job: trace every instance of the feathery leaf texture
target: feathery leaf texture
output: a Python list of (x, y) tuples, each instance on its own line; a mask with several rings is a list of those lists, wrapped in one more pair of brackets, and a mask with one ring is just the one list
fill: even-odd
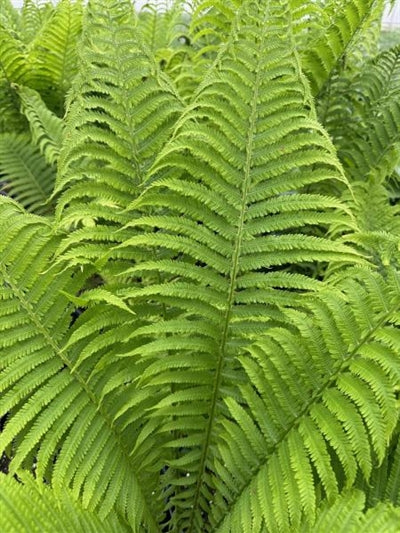
[(400, 46), (380, 54), (369, 63), (365, 67), (358, 77), (354, 79), (352, 91), (356, 100), (357, 97), (359, 110), (352, 119), (354, 123), (349, 129), (349, 134), (340, 147), (339, 156), (343, 162), (348, 175), (353, 179), (366, 180), (370, 177), (376, 180), (382, 180), (391, 175), (399, 161), (400, 155)]
[[(168, 462), (177, 468), (177, 478), (167, 475), (168, 485), (176, 485), (176, 498), (171, 497), (170, 504), (182, 507), (178, 529), (191, 531), (201, 526), (203, 513), (209, 513), (209, 500), (217, 482), (212, 471), (222, 412), (222, 396), (234, 393), (235, 381), (243, 379), (241, 371), (235, 378), (235, 358), (238, 348), (260, 332), (275, 315), (277, 305), (295, 303), (297, 295), (279, 289), (316, 289), (319, 282), (291, 272), (287, 265), (311, 261), (358, 260), (350, 248), (324, 238), (309, 237), (304, 230), (308, 226), (329, 224), (341, 209), (337, 199), (305, 193), (304, 186), (326, 180), (345, 181), (328, 137), (313, 118), (307, 83), (298, 68), (297, 56), (288, 34), (281, 29), (290, 27), (286, 4), (278, 2), (248, 2), (238, 18), (231, 42), (201, 86), (192, 106), (179, 122), (173, 137), (156, 161), (149, 176), (150, 186), (132, 205), (133, 209), (160, 208), (158, 213), (140, 216), (129, 223), (128, 228), (144, 227), (145, 231), (130, 238), (121, 247), (135, 250), (154, 249), (155, 259), (138, 263), (128, 271), (136, 277), (160, 273), (161, 283), (123, 290), (119, 294), (135, 305), (150, 299), (171, 309), (170, 318), (136, 330), (131, 337), (145, 340), (131, 354), (140, 361), (149, 360), (148, 367), (140, 377), (144, 392), (151, 396), (166, 382), (173, 382), (173, 392), (157, 405), (153, 417), (165, 418), (174, 404), (177, 414), (175, 422), (167, 419), (166, 426), (178, 436), (185, 420), (196, 428), (189, 438), (177, 438), (166, 445), (167, 449), (183, 449), (182, 457)], [(190, 473), (190, 480), (182, 481), (181, 470)], [(160, 363), (165, 358), (171, 362), (165, 367)], [(166, 436), (167, 430), (161, 426), (160, 432)]]
[[(301, 52), (303, 68), (310, 80), (313, 94), (318, 94), (321, 90), (340, 60), (351, 45), (352, 41), (363, 28), (364, 24), (368, 24), (371, 10), (377, 3), (382, 4), (382, 0), (342, 0), (338, 1), (328, 2), (328, 9), (331, 16), (327, 16), (328, 26), (321, 25), (320, 30), (306, 45)], [(312, 10), (311, 2), (308, 9)]]
[(130, 531), (114, 515), (104, 520), (97, 515), (86, 510), (66, 492), (57, 495), (47, 487), (28, 479), (24, 479), (25, 483), (20, 483), (10, 476), (0, 474), (0, 530), (9, 533), (32, 533), (36, 532), (45, 533), (55, 532), (60, 533), (75, 533), (79, 532), (92, 533), (121, 533)]
[(45, 100), (49, 102), (55, 111), (62, 114), (63, 108), (63, 101), (65, 94), (71, 86), (74, 77), (77, 72), (78, 55), (77, 44), (80, 37), (82, 26), (82, 0), (61, 0), (41, 26), (31, 46), (31, 54), (40, 64), (40, 86), (44, 86), (43, 90)]
[(55, 165), (58, 159), (62, 141), (63, 129), (63, 121), (48, 109), (46, 105), (43, 101), (39, 93), (28, 87), (20, 86), (16, 86), (17, 91), (21, 102), (21, 111), (25, 116), (29, 123), (32, 138), (32, 142), (37, 146), (49, 165)]
[(373, 464), (382, 462), (388, 442), (398, 420), (396, 391), (400, 375), (400, 337), (398, 333), (400, 314), (399, 277), (395, 272), (386, 279), (361, 269), (355, 279), (344, 283), (342, 297), (336, 293), (323, 292), (310, 305), (311, 316), (298, 311), (288, 311), (289, 327), (269, 329), (268, 336), (254, 344), (240, 360), (248, 376), (248, 383), (241, 386), (242, 401), (225, 398), (231, 417), (224, 422), (223, 444), (218, 468), (220, 485), (225, 486), (214, 506), (215, 531), (233, 531), (245, 513), (243, 532), (261, 531), (263, 523), (268, 531), (289, 531), (297, 528), (302, 512), (311, 522), (321, 494), (329, 500), (337, 497), (338, 491), (353, 485), (358, 471), (368, 480)]
[(389, 504), (382, 503), (373, 508), (369, 509), (367, 512), (363, 512), (365, 501), (365, 496), (360, 490), (352, 490), (350, 491), (345, 491), (336, 499), (332, 505), (326, 505), (318, 513), (317, 519), (311, 528), (307, 524), (302, 530), (303, 533), (319, 533), (327, 531), (338, 533), (397, 533), (400, 519), (400, 512)]
[(58, 213), (63, 227), (82, 228), (79, 232), (71, 235), (70, 256), (72, 260), (92, 261), (91, 249), (96, 250), (98, 256), (110, 247), (110, 242), (119, 242), (115, 230), (128, 219), (124, 210), (135, 197), (144, 181), (148, 168), (170, 132), (181, 106), (175, 90), (166, 77), (161, 73), (141, 42), (129, 1), (108, 2), (94, 0), (89, 3), (79, 77), (74, 91), (75, 97), (68, 112), (65, 139), (60, 158), (56, 194), (62, 193), (58, 203)]
[[(394, 191), (389, 199), (387, 178), (394, 184), (398, 157), (398, 48), (372, 58), (383, 0), (274, 0), (162, 2), (160, 14), (152, 1), (136, 15), (131, 0), (62, 0), (55, 7), (47, 0), (27, 0), (22, 11), (14, 10), (6, 0), (0, 0), (0, 85), (6, 89), (0, 96), (0, 176), (7, 195), (0, 199), (0, 468), (9, 474), (0, 476), (0, 531), (107, 531), (207, 533), (396, 532), (399, 518), (400, 457), (399, 430), (400, 350), (399, 205)], [(363, 42), (372, 34), (371, 47)]]
[[(64, 293), (75, 293), (83, 286), (79, 275), (49, 266), (58, 244), (58, 238), (52, 234), (51, 226), (40, 217), (23, 214), (10, 199), (0, 199), (0, 230), (3, 236), (0, 246), (1, 305), (0, 312), (1, 335), (0, 339), (1, 367), (0, 380), (1, 416), (8, 418), (0, 437), (0, 446), (11, 458), (10, 473), (18, 473), (20, 468), (34, 468), (37, 477), (50, 483), (57, 489), (70, 487), (75, 498), (81, 496), (84, 506), (99, 510), (99, 516), (105, 518), (114, 507), (130, 524), (134, 531), (143, 531), (142, 527), (155, 532), (153, 518), (147, 510), (130, 455), (130, 439), (116, 428), (113, 414), (107, 407), (108, 400), (112, 404), (106, 385), (96, 371), (96, 365), (109, 366), (111, 362), (102, 362), (100, 357), (80, 365), (78, 359), (82, 354), (64, 349), (68, 338), (73, 308)], [(129, 375), (125, 371), (125, 379), (129, 381)], [(100, 337), (100, 348), (104, 345)]]
[(38, 214), (47, 214), (51, 210), (51, 206), (48, 202), (54, 187), (55, 177), (55, 169), (47, 163), (37, 147), (33, 145), (28, 136), (23, 134), (4, 133), (0, 135), (0, 172), (2, 183), (2, 190), (15, 199), (29, 211)]

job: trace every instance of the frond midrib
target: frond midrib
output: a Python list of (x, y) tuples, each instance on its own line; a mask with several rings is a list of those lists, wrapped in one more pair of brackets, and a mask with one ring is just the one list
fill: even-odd
[(235, 498), (226, 508), (226, 512), (215, 525), (214, 531), (217, 532), (224, 521), (229, 514), (230, 509), (234, 507), (256, 476), (258, 476), (262, 468), (268, 463), (270, 456), (274, 454), (279, 448), (282, 442), (286, 439), (290, 432), (294, 430), (298, 425), (299, 421), (302, 417), (306, 416), (312, 406), (319, 401), (325, 391), (338, 377), (346, 368), (358, 352), (384, 324), (390, 320), (391, 316), (397, 313), (400, 305), (400, 295), (394, 304), (385, 312), (381, 316), (374, 326), (363, 336), (348, 355), (342, 357), (342, 361), (335, 372), (325, 381), (305, 405), (296, 418), (292, 422), (291, 426), (284, 431), (281, 436), (267, 452), (264, 458), (260, 462), (258, 466), (253, 471), (251, 476), (243, 486)]

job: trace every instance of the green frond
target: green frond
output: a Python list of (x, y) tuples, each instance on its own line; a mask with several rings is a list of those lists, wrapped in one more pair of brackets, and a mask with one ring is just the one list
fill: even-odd
[(350, 178), (364, 180), (369, 179), (382, 180), (391, 175), (399, 161), (400, 155), (400, 106), (399, 102), (400, 92), (400, 46), (391, 50), (381, 53), (371, 62), (367, 63), (360, 75), (353, 80), (354, 98), (358, 99), (358, 105), (351, 119), (355, 125), (350, 128), (347, 136), (339, 148), (339, 155)]
[(24, 133), (17, 135), (10, 133), (0, 134), (0, 173), (2, 184), (2, 190), (15, 199), (29, 211), (39, 214), (46, 214), (52, 211), (51, 203), (49, 203), (50, 197), (53, 190), (55, 178), (55, 168), (48, 164), (37, 148)]
[(13, 131), (22, 129), (21, 120), (19, 112), (19, 104), (17, 96), (12, 88), (12, 83), (23, 83), (30, 85), (34, 83), (34, 73), (29, 64), (27, 51), (23, 43), (17, 39), (15, 35), (9, 30), (0, 25), (0, 103), (1, 107), (0, 126), (0, 131)]
[(300, 530), (306, 533), (319, 533), (327, 531), (331, 531), (337, 533), (396, 533), (398, 529), (400, 517), (400, 510), (393, 507), (387, 504), (380, 504), (373, 508), (363, 512), (365, 503), (365, 496), (361, 491), (355, 490), (345, 491), (330, 505), (324, 504), (318, 512), (317, 519), (310, 529), (309, 524)]
[(83, 262), (92, 261), (85, 248), (95, 242), (99, 245), (102, 240), (106, 249), (110, 249), (112, 243), (120, 242), (116, 230), (130, 218), (124, 210), (137, 195), (144, 182), (148, 169), (170, 133), (181, 106), (175, 91), (169, 81), (159, 70), (153, 58), (141, 41), (130, 2), (105, 2), (96, 0), (89, 3), (85, 24), (80, 76), (73, 93), (74, 99), (68, 112), (65, 139), (60, 158), (56, 194), (62, 193), (58, 202), (58, 217), (62, 226), (68, 228), (81, 228), (80, 232), (73, 235), (70, 243), (74, 258), (80, 257)]
[[(299, 514), (303, 512), (309, 528), (322, 498), (333, 501), (343, 489), (354, 486), (358, 471), (368, 481), (374, 463), (382, 463), (392, 433), (397, 424), (398, 408), (396, 393), (400, 376), (400, 338), (397, 331), (400, 316), (399, 275), (393, 272), (386, 279), (366, 271), (353, 272), (354, 279), (343, 284), (341, 293), (322, 292), (308, 304), (311, 313), (288, 311), (288, 328), (271, 328), (264, 340), (256, 342), (240, 360), (248, 377), (248, 384), (240, 386), (243, 400), (225, 399), (231, 418), (224, 421), (219, 470), (220, 482), (225, 484), (224, 497), (215, 502), (214, 531), (235, 531), (234, 526), (244, 506), (249, 506), (248, 514), (261, 513), (267, 531), (293, 531), (298, 527)], [(244, 532), (253, 530), (250, 522)]]
[(25, 476), (22, 484), (10, 476), (0, 475), (0, 527), (2, 531), (9, 533), (32, 533), (36, 532), (45, 533), (75, 533), (79, 532), (92, 533), (121, 533), (129, 531), (125, 525), (114, 514), (105, 519), (101, 519), (98, 515), (86, 510), (65, 491), (57, 494), (44, 484), (42, 485)]
[(352, 212), (356, 225), (355, 231), (349, 232), (339, 224), (333, 223), (331, 227), (331, 234), (338, 236), (346, 232), (344, 238), (345, 242), (352, 243), (365, 252), (370, 262), (382, 271), (390, 265), (397, 269), (400, 265), (399, 243), (400, 227), (400, 206), (391, 204), (388, 192), (384, 184), (370, 180), (371, 181), (354, 182), (351, 194), (344, 195), (344, 199)]
[(47, 0), (24, 0), (23, 6), (21, 12), (19, 33), (23, 41), (28, 45), (30, 45), (40, 31), (42, 30), (43, 26), (52, 13), (54, 8), (51, 2)]
[[(334, 0), (325, 7), (330, 15), (324, 15), (328, 25), (320, 25), (318, 32), (312, 32), (311, 37), (301, 51), (302, 65), (310, 81), (313, 94), (318, 94), (339, 62), (344, 56), (354, 40), (363, 29), (364, 25), (369, 23), (371, 11), (377, 4), (382, 4), (382, 0), (344, 0), (339, 2)], [(313, 3), (307, 3), (311, 12)]]
[[(267, 323), (279, 316), (279, 305), (293, 305), (304, 291), (317, 288), (318, 282), (296, 272), (292, 266), (314, 261), (359, 260), (351, 249), (324, 238), (307, 235), (307, 228), (324, 225), (341, 211), (340, 203), (333, 198), (307, 193), (307, 185), (327, 181), (345, 182), (329, 139), (313, 117), (307, 84), (298, 68), (297, 56), (289, 32), (289, 11), (280, 3), (250, 2), (243, 7), (230, 43), (202, 84), (194, 103), (180, 120), (172, 138), (152, 167), (148, 188), (131, 206), (136, 210), (153, 209), (154, 214), (136, 217), (127, 225), (135, 234), (117, 249), (135, 252), (136, 265), (128, 271), (137, 279), (151, 273), (158, 281), (116, 291), (136, 308), (150, 301), (164, 309), (163, 318), (137, 329), (130, 337), (139, 343), (129, 356), (147, 366), (140, 381), (140, 390), (150, 398), (160, 391), (166, 397), (155, 405), (153, 418), (162, 422), (160, 432), (163, 439), (171, 432), (164, 459), (171, 469), (164, 480), (174, 492), (169, 501), (170, 507), (178, 505), (177, 529), (192, 531), (201, 527), (203, 513), (209, 513), (211, 496), (218, 483), (214, 467), (221, 421), (224, 411), (222, 397), (235, 395), (235, 385), (244, 378), (235, 361), (239, 348), (264, 331)], [(189, 412), (195, 430), (186, 438), (177, 438)], [(151, 261), (140, 261), (139, 255), (150, 249), (155, 251)], [(186, 365), (195, 359), (198, 384)], [(168, 380), (173, 384), (171, 391), (159, 386)], [(174, 365), (166, 370), (161, 363), (164, 359)], [(144, 435), (141, 446), (150, 449)], [(173, 411), (177, 413), (173, 420), (168, 417)]]
[(183, 35), (186, 30), (184, 19), (184, 1), (178, 1), (170, 2), (163, 0), (161, 1), (151, 1), (146, 3), (138, 12), (138, 26), (145, 44), (158, 59), (167, 59), (167, 52), (179, 46), (179, 38)]
[(25, 84), (29, 86), (34, 83), (35, 77), (35, 63), (30, 64), (29, 57), (29, 52), (26, 46), (14, 33), (4, 27), (0, 27), (0, 71), (1, 77), (5, 79), (9, 84), (13, 83), (18, 83)]
[(5, 28), (16, 30), (19, 24), (19, 15), (18, 11), (14, 6), (11, 0), (0, 0), (0, 25)]
[(27, 87), (17, 86), (16, 89), (21, 102), (21, 111), (28, 120), (30, 128), (33, 143), (37, 146), (49, 165), (55, 165), (58, 159), (61, 146), (64, 126), (63, 121), (50, 111), (37, 92)]
[[(21, 470), (33, 470), (37, 478), (52, 486), (58, 493), (69, 488), (74, 499), (80, 499), (84, 507), (97, 512), (102, 520), (115, 510), (135, 532), (156, 531), (155, 520), (145, 500), (152, 488), (138, 482), (137, 465), (131, 457), (133, 430), (131, 425), (126, 429), (115, 422), (117, 411), (127, 408), (120, 398), (126, 398), (133, 376), (127, 365), (116, 359), (120, 342), (132, 326), (132, 314), (122, 310), (115, 311), (115, 299), (111, 300), (113, 305), (105, 308), (101, 320), (97, 314), (93, 324), (93, 306), (83, 314), (83, 327), (71, 326), (74, 308), (66, 294), (75, 295), (84, 288), (84, 278), (77, 272), (66, 270), (51, 265), (59, 241), (50, 224), (41, 217), (25, 214), (10, 199), (0, 199), (0, 230), (3, 236), (0, 245), (0, 355), (0, 373), (1, 417), (5, 423), (0, 436), (0, 449), (9, 459), (9, 473), (19, 475)], [(71, 334), (75, 331), (84, 340), (71, 346)], [(107, 295), (99, 293), (95, 311), (103, 306), (98, 300), (107, 300)], [(100, 368), (106, 369), (112, 379), (101, 377)]]
[(35, 38), (30, 46), (30, 53), (40, 64), (40, 81), (44, 100), (59, 114), (63, 114), (63, 109), (65, 94), (70, 88), (78, 69), (78, 46), (82, 25), (82, 0), (61, 0), (46, 19), (39, 30), (35, 34)]

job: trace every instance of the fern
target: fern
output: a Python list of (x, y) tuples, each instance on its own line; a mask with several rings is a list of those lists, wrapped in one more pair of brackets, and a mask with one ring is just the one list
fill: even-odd
[(36, 35), (31, 47), (31, 56), (40, 63), (40, 86), (44, 97), (52, 109), (62, 115), (65, 94), (70, 88), (77, 71), (77, 43), (80, 37), (82, 21), (82, 0), (61, 0), (52, 12), (40, 26), (40, 30), (35, 30)]
[(71, 247), (68, 257), (76, 261), (91, 261), (110, 248), (110, 243), (120, 242), (115, 232), (116, 226), (127, 222), (128, 217), (124, 210), (135, 197), (144, 182), (147, 171), (160, 147), (170, 132), (181, 106), (173, 87), (149, 57), (145, 46), (141, 44), (129, 2), (115, 2), (111, 5), (96, 0), (89, 4), (86, 27), (85, 46), (81, 62), (81, 77), (76, 89), (77, 98), (71, 105), (67, 119), (66, 140), (61, 154), (55, 194), (63, 193), (58, 202), (58, 216), (63, 227), (83, 228), (66, 241), (64, 248)]
[(400, 157), (398, 145), (400, 138), (399, 125), (400, 111), (398, 100), (400, 92), (399, 65), (400, 47), (381, 54), (376, 58), (354, 82), (358, 98), (363, 102), (358, 127), (352, 129), (348, 143), (341, 151), (341, 157), (348, 169), (348, 173), (355, 179), (368, 179), (369, 175), (381, 180), (391, 175)]
[(159, 14), (153, 2), (136, 14), (130, 0), (104, 0), (48, 2), (27, 0), (23, 13), (8, 8), (0, 19), (4, 113), (0, 141), (0, 174), (7, 196), (0, 196), (0, 469), (0, 529), (7, 531), (109, 531), (206, 533), (387, 532), (398, 530), (400, 340), (399, 207), (389, 189), (395, 178), (399, 142), (397, 129), (398, 99), (397, 48), (372, 58), (383, 1), (273, 0), (165, 2)]
[[(336, 217), (340, 205), (335, 199), (305, 193), (303, 186), (325, 180), (344, 181), (329, 140), (311, 117), (307, 85), (298, 68), (297, 57), (289, 36), (276, 31), (289, 26), (287, 8), (271, 3), (267, 8), (250, 1), (241, 11), (232, 41), (202, 85), (190, 111), (186, 113), (172, 139), (153, 166), (149, 179), (152, 184), (133, 205), (137, 210), (158, 207), (169, 211), (136, 218), (127, 227), (149, 229), (130, 238), (123, 246), (133, 248), (139, 258), (142, 247), (162, 251), (155, 260), (139, 263), (128, 272), (138, 277), (159, 273), (166, 281), (119, 292), (136, 305), (149, 299), (166, 306), (168, 320), (137, 329), (132, 338), (143, 337), (145, 342), (131, 353), (136, 359), (149, 361), (140, 381), (144, 392), (152, 396), (162, 383), (173, 383), (172, 391), (155, 408), (153, 418), (165, 419), (175, 404), (176, 419), (160, 426), (160, 439), (172, 431), (175, 436), (165, 446), (169, 449), (183, 449), (183, 453), (164, 459), (177, 473), (166, 476), (166, 482), (177, 491), (169, 506), (180, 504), (176, 526), (179, 530), (200, 529), (203, 513), (210, 513), (209, 500), (217, 485), (213, 467), (223, 411), (222, 396), (234, 395), (234, 385), (243, 379), (235, 364), (238, 348), (260, 333), (271, 318), (276, 318), (276, 305), (297, 301), (295, 293), (282, 295), (281, 289), (317, 289), (317, 282), (290, 272), (288, 265), (311, 261), (358, 260), (349, 249), (326, 239), (308, 236), (304, 230), (309, 225), (323, 225)], [(188, 436), (178, 437), (189, 412), (194, 431)], [(193, 386), (193, 364), (200, 381)], [(182, 479), (181, 470), (190, 473), (190, 480)], [(179, 263), (172, 260), (178, 253)]]
[(52, 210), (49, 200), (54, 186), (55, 176), (55, 169), (48, 165), (46, 161), (39, 151), (30, 141), (29, 137), (23, 134), (17, 135), (9, 133), (0, 134), (0, 173), (2, 176), (3, 185), (2, 189), (9, 195), (17, 200), (29, 211), (39, 214), (45, 214)]
[(20, 29), (22, 40), (28, 45), (30, 45), (40, 31), (47, 20), (51, 15), (54, 7), (45, 0), (25, 0), (21, 12), (20, 25)]
[[(304, 48), (302, 54), (302, 60), (304, 68), (311, 82), (312, 92), (317, 95), (322, 89), (327, 80), (354, 40), (365, 24), (368, 25), (371, 9), (378, 4), (382, 4), (381, 0), (351, 0), (352, 1), (334, 2), (330, 2), (328, 7), (331, 17), (325, 17), (329, 25), (320, 27), (320, 31), (312, 33), (312, 37)], [(312, 11), (312, 4), (310, 3), (310, 11)]]
[[(356, 282), (346, 282), (343, 296), (322, 294), (320, 300), (311, 304), (312, 315), (308, 319), (304, 313), (288, 313), (290, 328), (271, 329), (267, 337), (250, 348), (248, 355), (240, 358), (251, 384), (241, 387), (243, 401), (225, 398), (232, 419), (224, 422), (223, 444), (218, 470), (220, 481), (226, 487), (218, 491), (226, 497), (214, 502), (214, 531), (233, 531), (235, 523), (247, 524), (242, 531), (260, 531), (263, 523), (270, 531), (296, 528), (302, 512), (312, 520), (321, 492), (329, 501), (337, 495), (339, 490), (354, 483), (358, 469), (368, 479), (374, 461), (383, 462), (388, 440), (397, 423), (398, 416), (395, 390), (399, 379), (398, 341), (399, 299), (397, 274), (386, 280), (360, 270)], [(222, 512), (227, 504), (230, 508), (230, 513)], [(315, 485), (314, 476), (318, 478), (319, 484)]]
[[(38, 217), (24, 214), (10, 201), (2, 200), (0, 204), (0, 228), (4, 235), (0, 247), (1, 258), (0, 271), (2, 305), (0, 315), (2, 332), (0, 346), (2, 355), (0, 388), (1, 394), (1, 416), (8, 418), (5, 428), (0, 435), (0, 449), (6, 450), (11, 460), (9, 473), (17, 473), (20, 467), (34, 468), (36, 476), (49, 482), (58, 490), (70, 487), (75, 498), (82, 497), (84, 504), (98, 510), (101, 518), (108, 516), (113, 506), (127, 520), (134, 531), (140, 531), (142, 526), (155, 531), (154, 520), (146, 506), (129, 453), (129, 433), (124, 435), (115, 427), (114, 416), (107, 405), (111, 391), (96, 372), (96, 360), (94, 368), (90, 368), (87, 362), (78, 369), (77, 360), (81, 354), (65, 349), (73, 308), (64, 293), (74, 294), (83, 287), (83, 280), (76, 274), (58, 269), (46, 272), (58, 243), (49, 223)], [(116, 365), (114, 371), (122, 373), (121, 365)]]
[[(114, 516), (102, 520), (96, 515), (85, 510), (71, 498), (70, 494), (63, 492), (59, 498), (46, 486), (41, 486), (29, 479), (25, 480), (25, 484), (21, 484), (9, 476), (0, 475), (0, 482), (0, 524), (1, 530), (11, 533), (34, 532), (32, 531), (75, 533), (79, 531), (102, 533), (119, 533), (129, 530)], [(32, 509), (35, 509), (35, 514), (32, 514)]]
[(354, 490), (344, 492), (333, 504), (322, 509), (320, 511), (316, 521), (311, 528), (307, 526), (303, 529), (304, 533), (319, 533), (324, 531), (328, 531), (357, 533), (362, 532), (371, 533), (375, 533), (379, 531), (387, 533), (396, 533), (400, 517), (398, 510), (389, 505), (381, 504), (376, 507), (364, 513), (363, 512), (365, 497), (362, 492)]
[(21, 111), (25, 116), (29, 123), (33, 143), (37, 146), (49, 165), (55, 165), (58, 160), (62, 139), (64, 123), (60, 119), (48, 109), (38, 93), (30, 88), (21, 86), (16, 88), (21, 102)]

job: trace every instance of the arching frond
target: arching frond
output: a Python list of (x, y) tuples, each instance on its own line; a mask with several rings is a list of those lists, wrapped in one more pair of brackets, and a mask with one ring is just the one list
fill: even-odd
[(18, 26), (20, 17), (19, 16), (18, 11), (14, 6), (11, 0), (0, 0), (0, 24), (2, 27), (15, 30)]
[(55, 176), (55, 168), (48, 164), (37, 148), (31, 142), (28, 136), (21, 134), (17, 135), (9, 133), (0, 134), (0, 173), (2, 184), (2, 190), (15, 199), (30, 212), (41, 214), (45, 214), (52, 211), (52, 207), (49, 201), (54, 186)]
[[(357, 260), (351, 249), (326, 239), (307, 236), (307, 227), (324, 225), (337, 217), (341, 208), (336, 199), (305, 192), (305, 186), (327, 180), (342, 182), (343, 178), (328, 137), (313, 118), (307, 85), (298, 67), (297, 56), (289, 34), (289, 11), (281, 2), (248, 2), (242, 10), (229, 45), (205, 80), (191, 108), (179, 122), (179, 126), (152, 168), (149, 187), (132, 206), (136, 209), (157, 208), (154, 214), (135, 218), (127, 228), (144, 227), (145, 231), (129, 239), (123, 246), (140, 258), (142, 248), (154, 250), (155, 260), (137, 263), (129, 272), (135, 277), (159, 275), (159, 280), (148, 286), (123, 290), (119, 294), (136, 305), (150, 301), (166, 306), (163, 319), (132, 332), (132, 337), (142, 342), (131, 354), (147, 366), (140, 379), (144, 394), (151, 396), (161, 390), (165, 397), (156, 407), (152, 418), (163, 421), (162, 438), (174, 435), (165, 447), (172, 454), (164, 459), (171, 467), (165, 482), (175, 489), (168, 505), (178, 507), (177, 529), (199, 530), (203, 514), (209, 512), (211, 495), (218, 487), (217, 474), (213, 468), (223, 408), (222, 397), (232, 393), (242, 376), (235, 362), (238, 348), (260, 333), (276, 314), (279, 303), (294, 304), (297, 290), (314, 290), (319, 282), (290, 271), (290, 265), (301, 265), (303, 261)], [(181, 430), (188, 422), (192, 430), (181, 435)], [(166, 386), (172, 382), (172, 393)]]
[(71, 260), (91, 261), (108, 250), (113, 242), (120, 242), (116, 230), (129, 219), (124, 210), (136, 196), (155, 157), (170, 133), (181, 105), (171, 84), (160, 71), (142, 43), (129, 1), (107, 2), (93, 0), (89, 4), (85, 26), (84, 47), (81, 60), (81, 74), (74, 91), (74, 100), (68, 112), (65, 140), (60, 160), (56, 194), (63, 193), (58, 203), (58, 213), (63, 227), (82, 228), (79, 232), (74, 233), (68, 243)]
[(289, 328), (270, 329), (265, 339), (256, 343), (240, 360), (248, 376), (249, 384), (241, 386), (242, 400), (224, 399), (232, 419), (224, 421), (220, 461), (214, 466), (219, 472), (220, 495), (213, 505), (214, 531), (235, 531), (235, 524), (243, 523), (242, 532), (261, 531), (263, 525), (268, 531), (295, 530), (303, 513), (310, 527), (321, 496), (331, 501), (344, 489), (353, 485), (359, 472), (368, 480), (374, 463), (383, 462), (390, 437), (397, 424), (398, 412), (396, 393), (400, 376), (400, 340), (398, 329), (400, 316), (399, 277), (395, 272), (384, 278), (365, 271), (353, 272), (355, 280), (344, 283), (342, 295), (323, 293), (310, 304), (311, 316), (297, 312), (288, 312)]
[(30, 128), (33, 143), (37, 146), (49, 165), (55, 165), (58, 159), (61, 146), (64, 125), (62, 120), (49, 110), (37, 92), (27, 87), (17, 86), (17, 90), (21, 103), (21, 111), (28, 120)]
[[(130, 456), (133, 433), (131, 427), (126, 431), (115, 423), (115, 414), (121, 407), (118, 403), (118, 393), (126, 392), (132, 377), (127, 365), (116, 362), (115, 353), (101, 354), (109, 336), (100, 334), (110, 324), (114, 325), (112, 344), (117, 351), (122, 332), (115, 326), (129, 324), (130, 313), (121, 310), (119, 314), (103, 312), (102, 318), (96, 317), (94, 326), (90, 321), (91, 310), (80, 333), (82, 339), (88, 331), (96, 331), (96, 348), (86, 346), (93, 358), (84, 357), (84, 364), (77, 361), (85, 352), (65, 348), (71, 332), (71, 315), (75, 309), (65, 294), (74, 295), (83, 288), (83, 278), (77, 273), (50, 266), (59, 241), (50, 224), (41, 217), (25, 214), (11, 200), (2, 198), (0, 202), (0, 230), (2, 237), (0, 244), (0, 355), (0, 416), (5, 423), (0, 436), (0, 454), (5, 453), (10, 460), (9, 467), (10, 475), (17, 474), (23, 469), (34, 471), (37, 478), (46, 482), (57, 491), (70, 489), (75, 499), (80, 499), (84, 507), (96, 511), (103, 520), (115, 509), (135, 533), (157, 531), (154, 519), (143, 494), (148, 488), (139, 484), (136, 473), (136, 466)], [(106, 381), (97, 370), (101, 368), (108, 368)], [(113, 395), (115, 382), (117, 395)]]
[(129, 531), (125, 525), (115, 516), (110, 516), (106, 519), (102, 519), (97, 515), (86, 510), (66, 492), (57, 495), (49, 488), (25, 477), (24, 485), (10, 476), (0, 475), (0, 527), (2, 531), (9, 533), (32, 533), (37, 530), (43, 533), (75, 533), (79, 532), (92, 533), (121, 533)]
[[(390, 265), (395, 268), (399, 268), (400, 264), (399, 242), (400, 230), (400, 205), (391, 205), (388, 192), (385, 186), (381, 183), (371, 180), (367, 182), (354, 182), (351, 194), (345, 195), (344, 199), (352, 212), (356, 223), (356, 230), (352, 232), (347, 232), (344, 238), (346, 242), (350, 242), (364, 250), (371, 263), (381, 270)], [(332, 235), (342, 235), (346, 230), (340, 225), (333, 224), (331, 228)]]
[(0, 131), (13, 131), (22, 129), (19, 111), (19, 104), (17, 96), (12, 88), (12, 83), (24, 83), (29, 85), (34, 84), (34, 73), (30, 68), (26, 50), (21, 42), (5, 28), (0, 25), (0, 103), (1, 107), (0, 124)]
[(179, 1), (169, 2), (168, 0), (158, 1), (148, 1), (138, 12), (138, 27), (141, 33), (144, 43), (159, 60), (163, 58), (167, 59), (163, 54), (179, 45), (178, 39), (186, 29), (184, 18), (184, 1)]
[(175, 81), (179, 91), (186, 100), (191, 101), (201, 81), (211, 67), (221, 46), (227, 41), (231, 33), (232, 24), (237, 15), (237, 11), (243, 3), (237, 0), (219, 1), (199, 0), (190, 3), (188, 28), (185, 37), (185, 45), (180, 51), (179, 63), (168, 70)]

